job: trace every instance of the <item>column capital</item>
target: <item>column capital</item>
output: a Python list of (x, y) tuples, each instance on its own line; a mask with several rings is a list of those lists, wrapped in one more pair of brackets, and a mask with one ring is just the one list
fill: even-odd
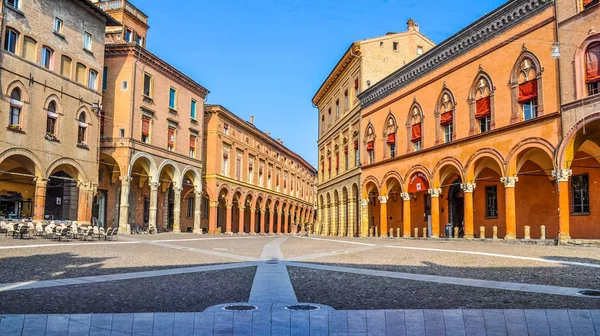
[(177, 186), (173, 186), (173, 191), (176, 193), (181, 193), (183, 189), (182, 187)]
[(460, 186), (464, 193), (473, 193), (476, 187), (476, 183), (462, 183)]
[(428, 189), (428, 191), (431, 197), (439, 197), (442, 193), (442, 188), (430, 188), (432, 189)]
[(243, 212), (245, 209), (245, 207), (241, 206), (237, 208), (240, 210), (238, 211)]
[(361, 206), (368, 206), (369, 202), (369, 200), (367, 199), (361, 199)]
[(150, 182), (149, 185), (151, 190), (153, 191), (158, 190), (158, 188), (160, 185), (160, 183), (158, 182)]
[(514, 188), (519, 179), (518, 176), (508, 176), (504, 177), (501, 177), (500, 181), (504, 184), (505, 188)]
[(559, 182), (568, 182), (570, 177), (572, 176), (572, 170), (570, 169), (562, 169), (558, 170), (552, 171), (552, 176)]
[(409, 193), (403, 192), (401, 193), (400, 194), (401, 198), (405, 201), (410, 201), (411, 197)]
[(34, 179), (37, 186), (38, 185), (46, 185), (48, 183), (49, 179), (47, 179), (35, 177)]
[(123, 183), (129, 183), (131, 182), (133, 178), (130, 176), (119, 176), (119, 180)]
[(210, 207), (218, 207), (219, 203), (220, 202), (214, 201), (210, 201)]
[(232, 203), (228, 203), (227, 205), (226, 203), (226, 208), (229, 209), (230, 209), (234, 206), (233, 205)]
[(256, 210), (256, 208), (252, 207), (250, 209), (251, 212), (255, 212)]
[(193, 192), (196, 197), (201, 197), (203, 195), (203, 191), (201, 190), (194, 190)]
[(386, 204), (389, 198), (389, 196), (378, 196), (378, 200), (379, 200), (381, 204)]

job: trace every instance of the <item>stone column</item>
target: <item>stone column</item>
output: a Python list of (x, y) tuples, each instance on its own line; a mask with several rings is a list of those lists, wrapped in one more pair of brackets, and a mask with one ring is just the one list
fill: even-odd
[(245, 208), (243, 207), (239, 207), (239, 213), (238, 230), (238, 234), (243, 234), (245, 233), (244, 228), (245, 210)]
[(251, 235), (255, 235), (256, 234), (255, 230), (256, 212), (255, 214), (256, 209), (252, 207), (250, 210), (250, 233)]
[(227, 203), (229, 204), (226, 204), (226, 217), (225, 234), (230, 235), (232, 234), (232, 210), (233, 206), (231, 203)]
[(282, 232), (282, 221), (281, 217), (282, 213), (281, 211), (276, 211), (277, 221), (277, 234), (281, 234)]
[(274, 211), (271, 209), (269, 209), (269, 234), (272, 235), (274, 234)]
[(387, 196), (379, 196), (378, 198), (380, 202), (380, 235), (383, 237), (387, 237), (388, 233), (388, 227), (387, 218), (388, 220), (387, 211), (387, 202), (389, 198), (389, 196), (385, 195)]
[(572, 175), (572, 170), (568, 169), (560, 169), (562, 170), (553, 171), (553, 175), (558, 182), (559, 202), (559, 236), (558, 238), (560, 242), (565, 242), (571, 239), (570, 234), (570, 219), (569, 190), (569, 179)]
[(323, 212), (322, 218), (323, 216), (322, 227), (322, 235), (324, 236), (328, 236), (329, 234), (329, 225), (330, 221), (329, 210), (329, 206), (325, 205), (324, 204), (322, 214)]
[(130, 234), (130, 227), (128, 222), (129, 218), (129, 199), (130, 185), (132, 178), (128, 176), (120, 176), (119, 178), (121, 182), (120, 208), (119, 219), (119, 229), (120, 233)]
[(331, 228), (331, 236), (336, 236), (338, 235), (339, 221), (339, 202), (335, 202), (333, 203), (332, 204), (332, 212), (331, 221), (332, 219)]
[(149, 216), (149, 228), (153, 226), (155, 228), (157, 228), (157, 215), (158, 193), (158, 189), (161, 183), (157, 182), (151, 182), (149, 183), (150, 189), (150, 193)]
[(402, 199), (403, 199), (403, 237), (406, 238), (410, 238), (411, 236), (411, 212), (410, 207), (411, 197), (409, 193), (404, 193), (404, 192), (400, 194)]
[(173, 187), (174, 195), (174, 213), (173, 232), (176, 233), (181, 233), (180, 225), (181, 199), (181, 193), (183, 189), (183, 188), (176, 186)]
[(198, 190), (193, 192), (195, 197), (194, 202), (194, 222), (193, 233), (198, 234), (202, 234), (201, 223), (201, 212), (202, 194), (202, 190)]
[(284, 233), (286, 234), (290, 233), (288, 231), (289, 224), (289, 220), (290, 214), (288, 211), (285, 211), (284, 214)]
[(96, 188), (92, 183), (82, 183), (79, 187), (78, 202), (77, 216), (77, 220), (79, 224), (90, 224), (92, 215), (92, 207), (93, 199)]
[(476, 183), (464, 183), (460, 185), (464, 194), (464, 238), (469, 239), (474, 239), (474, 218), (473, 197), (473, 193), (475, 189)]
[(33, 213), (33, 220), (36, 222), (44, 220), (45, 210), (45, 203), (48, 179), (36, 179), (35, 196), (34, 206)]
[(504, 239), (516, 239), (516, 214), (515, 187), (518, 177), (514, 176), (510, 176), (506, 177), (502, 177), (501, 180), (505, 187), (505, 215), (506, 217), (505, 222), (506, 234)]
[(368, 222), (369, 222), (368, 214), (369, 200), (367, 199), (361, 199), (361, 229), (360, 236), (363, 237), (367, 237), (369, 232)]
[(265, 234), (265, 218), (266, 210), (264, 209), (260, 209), (260, 234)]
[(442, 193), (442, 188), (433, 188), (428, 190), (431, 197), (431, 217), (432, 221), (431, 234), (431, 238), (439, 238), (440, 223), (439, 222), (439, 198)]
[(341, 209), (342, 213), (341, 218), (341, 225), (340, 236), (345, 237), (343, 236), (348, 236), (350, 223), (350, 202), (347, 198), (346, 202), (342, 201), (343, 206)]
[(209, 208), (209, 226), (208, 233), (211, 234), (216, 234), (217, 229), (217, 225), (218, 207), (219, 203), (215, 201), (210, 201)]

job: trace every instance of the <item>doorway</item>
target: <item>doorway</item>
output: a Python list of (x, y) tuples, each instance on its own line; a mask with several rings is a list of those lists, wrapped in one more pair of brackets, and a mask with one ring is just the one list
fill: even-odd
[(448, 220), (452, 225), (454, 231), (454, 227), (458, 227), (459, 231), (459, 237), (464, 237), (464, 195), (460, 185), (462, 182), (460, 178), (457, 178), (452, 184), (449, 189), (448, 200), (448, 205), (449, 209)]

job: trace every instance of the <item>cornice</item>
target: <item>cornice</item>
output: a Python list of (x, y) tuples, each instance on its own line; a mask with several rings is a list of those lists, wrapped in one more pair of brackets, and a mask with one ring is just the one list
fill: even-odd
[(538, 14), (553, 5), (553, 1), (541, 0), (511, 0), (458, 32), (419, 57), (383, 79), (360, 94), (359, 98), (362, 106), (366, 107), (388, 96), (396, 91), (444, 65), (495, 37), (499, 36), (515, 26)]
[(350, 64), (353, 59), (357, 57), (361, 56), (360, 51), (360, 43), (354, 41), (350, 46), (339, 61), (318, 90), (312, 100), (313, 104), (316, 106), (327, 92), (331, 86), (333, 86), (337, 79), (340, 77)]

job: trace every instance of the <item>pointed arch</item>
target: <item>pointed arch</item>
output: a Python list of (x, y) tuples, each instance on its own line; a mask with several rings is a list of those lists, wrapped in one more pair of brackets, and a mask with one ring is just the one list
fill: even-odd
[(496, 88), (490, 75), (480, 66), (479, 70), (472, 83), (468, 98), (470, 119), (470, 126), (469, 135), (473, 135), (478, 133), (485, 132), (495, 129), (495, 90)]
[[(526, 119), (526, 116), (522, 115), (522, 105), (535, 100), (536, 110), (531, 112), (533, 118), (544, 115), (543, 92), (543, 87), (542, 74), (544, 69), (540, 61), (537, 56), (523, 47), (523, 50), (516, 61), (511, 72), (511, 77), (510, 81), (512, 106), (511, 123), (515, 123)], [(526, 101), (522, 100), (529, 99)]]
[(417, 101), (416, 96), (407, 114), (406, 126), (407, 130), (407, 153), (419, 151), (423, 147), (424, 139), (423, 131), (424, 127), (424, 122), (425, 116), (423, 110), (421, 106)]
[(574, 61), (576, 91), (575, 92), (577, 99), (581, 99), (589, 95), (586, 86), (586, 55), (591, 47), (597, 46), (600, 41), (600, 33), (596, 33), (598, 34), (593, 34), (587, 37), (576, 50), (575, 53), (573, 63)]
[(435, 144), (450, 142), (456, 139), (456, 120), (455, 116), (456, 102), (454, 95), (444, 82), (444, 85), (438, 97), (434, 112), (436, 136)]
[(390, 108), (387, 116), (385, 120), (386, 120), (384, 125), (383, 134), (385, 136), (384, 151), (384, 159), (389, 157), (390, 158), (394, 158), (397, 154), (397, 142), (398, 140), (396, 134), (397, 134), (398, 124), (396, 119)]
[(373, 164), (375, 161), (375, 145), (376, 135), (375, 128), (370, 120), (369, 121), (365, 129), (364, 136), (364, 141), (363, 141), (365, 149), (365, 154), (368, 159), (368, 164)]

